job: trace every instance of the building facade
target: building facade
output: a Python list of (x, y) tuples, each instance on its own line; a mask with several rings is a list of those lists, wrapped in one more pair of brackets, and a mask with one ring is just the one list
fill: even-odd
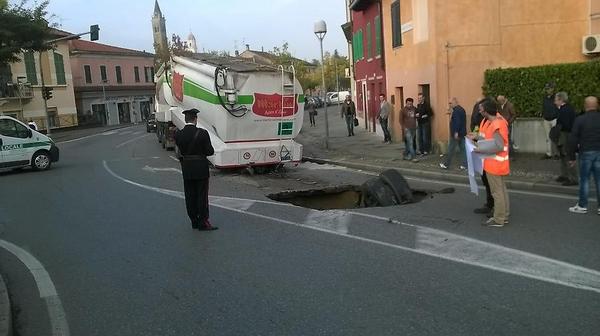
[[(11, 116), (23, 121), (33, 120), (43, 130), (47, 129), (47, 122), (46, 111), (42, 94), (42, 83), (47, 87), (52, 89), (52, 97), (47, 102), (47, 108), (51, 129), (58, 128), (76, 126), (78, 122), (73, 87), (73, 77), (71, 72), (69, 46), (67, 41), (56, 42), (56, 48), (45, 52), (26, 52), (21, 55), (21, 61), (0, 69), (0, 114)], [(56, 38), (64, 37), (70, 35), (66, 32), (53, 29), (51, 34)]]
[[(387, 92), (392, 98), (395, 108), (394, 119), (398, 120), (398, 112), (407, 97), (417, 98), (418, 93), (423, 93), (430, 101), (434, 110), (433, 127), (433, 138), (442, 141), (448, 139), (448, 102), (451, 97), (456, 97), (469, 114), (474, 103), (481, 96), (485, 70), (500, 67), (507, 68), (584, 61), (590, 59), (582, 54), (582, 36), (600, 32), (600, 0), (494, 0), (382, 0), (384, 43), (387, 76)], [(397, 121), (392, 121), (394, 138), (400, 140), (401, 130)]]
[(379, 94), (387, 94), (386, 83), (384, 44), (382, 25), (382, 9), (380, 0), (353, 0), (349, 5), (351, 17), (353, 69), (356, 94), (357, 115), (364, 121), (362, 125), (368, 130), (374, 132), (382, 130), (378, 126), (377, 116), (379, 111)]
[(77, 115), (81, 124), (117, 125), (124, 123), (134, 123), (146, 120), (154, 111), (153, 101), (155, 92), (154, 77), (154, 55), (146, 52), (127, 49), (81, 40), (71, 40), (70, 45), (70, 51)]

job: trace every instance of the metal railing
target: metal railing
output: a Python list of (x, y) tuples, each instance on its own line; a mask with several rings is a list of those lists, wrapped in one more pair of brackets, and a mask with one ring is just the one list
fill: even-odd
[(0, 98), (13, 99), (28, 99), (33, 98), (33, 90), (30, 83), (21, 83), (3, 82), (5, 83), (0, 82)]

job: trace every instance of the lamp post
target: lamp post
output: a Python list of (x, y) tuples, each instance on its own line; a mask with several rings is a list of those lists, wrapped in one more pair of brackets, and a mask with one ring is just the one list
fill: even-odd
[(325, 140), (324, 142), (326, 150), (329, 148), (329, 128), (328, 124), (327, 103), (326, 98), (325, 75), (325, 66), (323, 52), (323, 40), (327, 32), (327, 27), (325, 21), (321, 20), (314, 24), (314, 32), (320, 42), (321, 59), (322, 71), (322, 81), (323, 99), (325, 107), (324, 113), (325, 119)]

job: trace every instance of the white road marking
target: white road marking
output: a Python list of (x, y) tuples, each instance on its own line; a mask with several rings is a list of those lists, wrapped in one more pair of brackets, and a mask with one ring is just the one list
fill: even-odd
[(169, 158), (173, 160), (173, 161), (180, 162), (178, 161), (180, 160), (175, 157), (170, 155)]
[[(348, 215), (354, 215), (397, 224), (417, 229), (415, 246), (403, 246), (349, 234), (339, 227), (328, 227), (326, 222), (320, 225), (309, 217), (307, 223), (300, 223), (264, 215), (237, 208), (220, 204), (210, 203), (215, 207), (276, 222), (297, 226), (374, 244), (469, 265), (578, 289), (600, 293), (600, 272), (590, 269), (526, 252), (426, 227), (391, 220), (384, 217), (348, 211)], [(176, 191), (148, 186), (123, 178), (112, 171), (104, 160), (104, 169), (114, 177), (126, 183), (148, 190), (184, 199), (184, 193)], [(241, 202), (251, 202), (283, 205), (275, 202), (238, 199)], [(237, 199), (231, 197), (216, 197), (220, 200), (227, 199), (231, 201)]]
[(117, 145), (116, 148), (120, 148), (130, 143), (137, 141), (146, 137), (150, 135), (151, 134), (145, 134), (145, 135), (134, 138)]
[(133, 135), (139, 135), (144, 133), (146, 132), (140, 131), (136, 131), (138, 132), (133, 132), (132, 136)]
[(126, 135), (134, 132), (132, 131), (129, 130), (125, 131), (119, 132), (119, 135)]
[(334, 210), (323, 211), (311, 210), (302, 224), (313, 227), (317, 227), (327, 229), (337, 233), (348, 234), (348, 227), (351, 222), (352, 218), (352, 214), (346, 211)]
[(180, 169), (174, 168), (168, 167), (170, 168), (161, 168), (151, 167), (147, 165), (146, 166), (142, 168), (142, 170), (147, 171), (154, 173), (159, 172), (175, 172), (181, 174), (182, 174), (182, 171)]
[(55, 287), (48, 273), (43, 266), (33, 255), (21, 248), (5, 240), (0, 240), (0, 246), (16, 256), (28, 269), (32, 275), (37, 285), (40, 297), (45, 301), (49, 315), (53, 336), (68, 336), (70, 333), (66, 317), (62, 304)]

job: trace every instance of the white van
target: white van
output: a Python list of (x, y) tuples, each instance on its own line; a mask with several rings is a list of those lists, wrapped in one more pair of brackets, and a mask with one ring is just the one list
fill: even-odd
[(349, 91), (340, 91), (338, 92), (329, 92), (327, 95), (327, 100), (328, 105), (339, 104), (343, 103), (347, 96), (351, 95)]
[(0, 116), (0, 170), (21, 168), (29, 166), (36, 170), (45, 170), (50, 168), (52, 162), (57, 162), (59, 158), (59, 151), (52, 140), (47, 136), (33, 130), (23, 123), (11, 117), (5, 116)]

